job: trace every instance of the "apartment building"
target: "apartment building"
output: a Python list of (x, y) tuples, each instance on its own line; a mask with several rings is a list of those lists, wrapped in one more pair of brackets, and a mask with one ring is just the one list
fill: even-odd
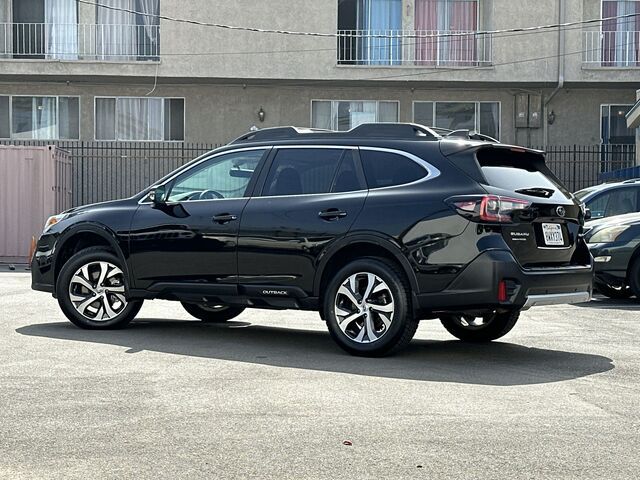
[[(288, 124), (345, 130), (364, 122), (409, 121), (446, 128), (477, 130), (506, 142), (534, 145), (634, 144), (635, 132), (627, 128), (625, 116), (635, 102), (635, 91), (640, 85), (640, 0), (309, 0), (256, 2), (247, 0), (0, 0), (0, 139), (58, 139), (224, 143), (252, 128)], [(317, 36), (233, 30), (157, 18), (164, 17), (263, 29), (330, 34)], [(484, 32), (603, 18), (621, 17), (603, 22), (521, 32), (488, 33)]]

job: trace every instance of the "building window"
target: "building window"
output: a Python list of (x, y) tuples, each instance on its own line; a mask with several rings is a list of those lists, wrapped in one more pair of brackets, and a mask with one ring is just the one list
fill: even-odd
[(176, 98), (120, 97), (95, 97), (95, 140), (142, 141), (184, 141), (184, 99)]
[[(415, 0), (415, 3), (399, 0), (340, 0), (338, 7), (338, 16), (339, 42), (338, 63), (343, 64), (370, 65), (388, 65), (409, 64), (429, 66), (447, 65), (452, 66), (463, 66), (489, 64), (491, 55), (491, 35), (476, 35), (479, 24), (479, 0)], [(413, 8), (414, 25), (410, 26), (403, 24), (403, 11)], [(440, 36), (447, 33), (456, 33), (456, 36)]]
[(58, 139), (79, 139), (79, 97), (38, 96), (0, 96), (0, 138), (53, 140)]
[(5, 44), (5, 50), (9, 40), (12, 39), (14, 58), (40, 58), (69, 60), (78, 58), (78, 6), (76, 0), (13, 0), (12, 6), (13, 18), (13, 28), (8, 28), (6, 23), (0, 34), (4, 34)]
[[(416, 0), (415, 21), (415, 29), (419, 32), (424, 32), (429, 35), (435, 35), (443, 33), (455, 33), (476, 32), (478, 28), (478, 0)], [(423, 65), (434, 65), (443, 64), (464, 66), (475, 64), (478, 60), (478, 47), (476, 34), (442, 38), (434, 37), (418, 38), (416, 44), (416, 63)]]
[(159, 0), (101, 0), (96, 8), (97, 27), (96, 25), (97, 37), (96, 54), (100, 59), (111, 60), (159, 60), (160, 49)]
[(497, 139), (500, 139), (500, 117), (501, 111), (499, 102), (422, 102), (418, 101), (413, 103), (413, 117), (415, 123), (453, 130), (464, 129), (481, 133)]
[(340, 0), (338, 4), (338, 28), (341, 33), (339, 44), (340, 55), (339, 62), (347, 64), (386, 65), (400, 64), (402, 52), (401, 34), (403, 29), (402, 20), (403, 0)]
[(159, 59), (160, 47), (159, 0), (101, 0), (95, 7), (95, 16), (89, 19), (90, 12), (85, 9), (83, 14), (86, 21), (79, 22), (79, 6), (77, 0), (12, 0), (12, 23), (0, 23), (0, 54), (20, 58), (69, 60), (86, 59), (131, 61)]
[(620, 145), (629, 145), (635, 143), (635, 130), (627, 128), (627, 124), (625, 116), (634, 105), (601, 105), (601, 140), (603, 144)]
[(399, 102), (395, 101), (342, 101), (314, 100), (312, 103), (312, 115), (311, 124), (313, 128), (320, 128), (332, 130), (346, 131), (365, 123), (373, 123), (398, 122), (399, 116)]
[(610, 19), (602, 23), (602, 65), (616, 67), (640, 66), (640, 0), (603, 0), (602, 5), (602, 18), (618, 17), (625, 15), (636, 15), (627, 17)]

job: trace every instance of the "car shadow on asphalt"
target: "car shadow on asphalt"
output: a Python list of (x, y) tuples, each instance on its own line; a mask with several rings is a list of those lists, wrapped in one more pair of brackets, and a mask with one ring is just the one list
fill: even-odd
[(334, 344), (327, 332), (255, 325), (245, 322), (229, 322), (225, 324), (207, 324), (195, 321), (139, 319), (124, 330), (96, 331), (81, 330), (68, 323), (35, 324), (17, 328), (17, 332), (24, 335), (125, 347), (127, 354), (148, 351), (282, 367), (379, 377), (426, 381), (503, 386), (540, 384), (575, 379), (608, 371), (614, 368), (612, 359), (598, 355), (528, 347), (510, 343), (496, 342), (482, 345), (468, 344), (457, 341), (437, 341), (415, 340), (404, 350), (395, 356), (384, 358), (365, 358), (348, 356)]
[(574, 306), (585, 308), (602, 309), (614, 310), (617, 309), (625, 310), (640, 311), (640, 302), (634, 298), (626, 299), (614, 299), (601, 296), (593, 298), (590, 302), (574, 304)]

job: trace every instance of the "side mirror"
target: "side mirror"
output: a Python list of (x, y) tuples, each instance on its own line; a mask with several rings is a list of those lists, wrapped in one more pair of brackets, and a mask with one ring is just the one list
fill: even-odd
[(155, 206), (166, 205), (166, 187), (163, 185), (154, 187), (149, 194), (149, 198)]
[(590, 220), (592, 218), (592, 214), (590, 209), (589, 208), (585, 208), (585, 212), (584, 217), (585, 221), (588, 220)]

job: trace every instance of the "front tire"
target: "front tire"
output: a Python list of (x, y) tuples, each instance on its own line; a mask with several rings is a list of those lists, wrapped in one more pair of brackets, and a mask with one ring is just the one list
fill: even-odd
[(594, 285), (598, 292), (607, 297), (614, 299), (628, 299), (634, 294), (630, 287), (626, 285), (619, 287), (615, 287), (602, 283), (598, 282)]
[(640, 301), (640, 258), (637, 258), (633, 263), (630, 268), (628, 272), (628, 280), (629, 286), (638, 301)]
[(323, 302), (323, 307), (329, 331), (332, 337), (341, 348), (353, 355), (379, 357), (397, 352), (408, 344), (415, 334), (418, 324), (412, 313), (408, 283), (404, 274), (394, 262), (376, 258), (363, 258), (352, 262), (340, 270), (329, 280)]
[(68, 262), (63, 265), (56, 283), (56, 294), (59, 305), (65, 315), (72, 323), (81, 328), (88, 329), (111, 329), (122, 328), (135, 318), (143, 304), (143, 300), (130, 300), (126, 298), (128, 284), (123, 263), (115, 254), (102, 248), (92, 247), (83, 250), (74, 255)]
[(207, 323), (223, 323), (236, 317), (242, 313), (245, 309), (241, 307), (234, 307), (222, 305), (208, 306), (192, 303), (180, 302), (187, 312), (194, 317)]
[(440, 319), (442, 324), (448, 332), (457, 338), (465, 342), (480, 343), (489, 342), (495, 340), (504, 336), (514, 327), (518, 320), (520, 312), (519, 310), (504, 312), (494, 312), (487, 314), (482, 317), (477, 317), (470, 315), (457, 314), (443, 315)]

